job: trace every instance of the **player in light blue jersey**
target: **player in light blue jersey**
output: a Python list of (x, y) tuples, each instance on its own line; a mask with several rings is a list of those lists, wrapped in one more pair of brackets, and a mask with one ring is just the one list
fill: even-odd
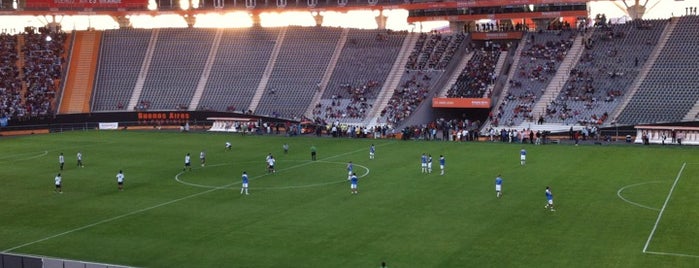
[(374, 144), (371, 144), (369, 152), (369, 157), (370, 159), (374, 159), (375, 157), (375, 148)]
[(551, 191), (549, 186), (547, 186), (545, 192), (547, 203), (545, 206), (546, 209), (550, 209), (551, 211), (555, 211), (553, 200), (553, 195)]
[(424, 152), (421, 156), (421, 167), (422, 173), (427, 173), (427, 157), (425, 153)]
[(244, 194), (247, 195), (248, 195), (248, 175), (245, 170), (244, 172), (243, 170), (242, 179), (242, 184), (240, 194), (246, 193)]
[(502, 187), (503, 179), (502, 179), (500, 174), (496, 177), (495, 181), (495, 185), (496, 197), (499, 198), (502, 196)]
[(433, 161), (431, 154), (428, 155), (427, 165), (427, 169), (429, 174), (431, 174), (432, 170), (432, 159)]
[(525, 165), (527, 152), (523, 147), (520, 151), (520, 162), (522, 166)]
[(351, 190), (351, 194), (357, 194), (358, 192), (357, 186), (358, 184), (358, 178), (354, 172), (350, 177)]
[(353, 174), (353, 165), (352, 161), (349, 161), (346, 168), (348, 173), (347, 181), (348, 179), (348, 182), (351, 178)]
[(440, 169), (440, 175), (444, 175), (445, 173), (445, 157), (442, 155), (441, 154), (439, 159)]

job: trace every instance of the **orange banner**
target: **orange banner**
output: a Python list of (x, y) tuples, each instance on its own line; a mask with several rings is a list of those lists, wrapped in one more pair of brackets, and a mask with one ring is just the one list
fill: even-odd
[(433, 98), (432, 103), (432, 108), (491, 108), (491, 100), (488, 98)]

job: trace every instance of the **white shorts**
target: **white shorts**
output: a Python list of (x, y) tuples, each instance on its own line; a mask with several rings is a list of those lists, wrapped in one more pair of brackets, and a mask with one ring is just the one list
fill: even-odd
[(357, 184), (351, 184), (351, 189), (357, 189)]
[(354, 173), (352, 171), (348, 171), (348, 175), (352, 175)]
[(427, 167), (427, 163), (422, 163), (421, 166), (422, 168), (426, 168)]
[(440, 169), (444, 170), (443, 169), (446, 167), (444, 165), (440, 165)]
[(521, 161), (525, 161), (526, 159), (526, 155), (521, 155), (520, 159)]
[(500, 192), (501, 190), (501, 185), (495, 185), (495, 188), (496, 192)]
[(374, 156), (376, 154), (372, 152), (371, 151), (369, 155), (372, 156)]
[(245, 188), (249, 187), (248, 186), (248, 183), (242, 183), (242, 187)]
[(549, 201), (548, 199), (548, 204), (551, 205), (553, 205), (553, 201), (551, 198)]
[(428, 169), (432, 169), (432, 163), (428, 163)]

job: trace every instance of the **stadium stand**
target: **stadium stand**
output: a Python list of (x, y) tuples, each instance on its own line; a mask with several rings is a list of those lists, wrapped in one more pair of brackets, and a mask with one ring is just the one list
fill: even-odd
[(30, 32), (24, 35), (24, 43), (22, 50), (24, 60), (22, 70), (22, 79), (27, 89), (23, 95), (26, 114), (32, 117), (41, 117), (54, 114), (56, 107), (54, 101), (59, 89), (60, 81), (62, 77), (65, 60), (65, 45), (67, 34), (61, 31), (51, 31), (47, 28), (38, 28), (38, 32)]
[(407, 32), (396, 32), (381, 30), (350, 30), (344, 47), (322, 97), (313, 110), (313, 116), (323, 120), (332, 119), (332, 121), (339, 120), (344, 123), (359, 123), (365, 118), (368, 108), (372, 106), (385, 81), (406, 37)]
[(145, 57), (146, 52), (153, 30), (147, 29), (136, 29), (124, 28), (126, 29), (110, 30), (105, 31), (102, 37), (100, 58), (97, 73), (92, 110), (96, 112), (106, 111), (125, 110), (132, 107), (126, 107), (133, 92)]
[(280, 31), (276, 28), (269, 28), (256, 27), (240, 29), (225, 29), (206, 87), (198, 108), (200, 110), (229, 111), (247, 111), (256, 89), (261, 79)]
[(635, 80), (657, 43), (668, 20), (652, 20), (654, 21), (632, 22), (624, 24), (607, 25), (596, 28), (586, 45), (587, 48), (577, 65), (571, 71), (571, 75), (565, 84), (560, 94), (552, 101), (548, 105), (546, 109), (545, 121), (551, 123), (576, 124), (601, 124), (605, 122), (614, 109), (618, 106), (631, 84)]
[(149, 109), (156, 110), (180, 110), (187, 109), (203, 71), (214, 40), (215, 30), (211, 29), (166, 29), (161, 30), (150, 67), (144, 85), (140, 99), (151, 103)]
[(532, 110), (534, 105), (541, 97), (552, 76), (556, 73), (560, 64), (566, 56), (566, 52), (572, 45), (576, 33), (572, 31), (550, 31), (548, 32), (529, 33), (525, 35), (525, 43), (516, 65), (511, 72), (515, 72), (512, 79), (508, 83), (508, 90), (503, 97), (503, 100), (495, 110), (491, 124), (496, 127), (500, 125), (509, 126), (519, 125), (525, 118), (533, 118)]
[(643, 80), (636, 92), (630, 99), (628, 104), (620, 114), (617, 120), (620, 124), (656, 123), (660, 122), (680, 122), (699, 99), (699, 76), (695, 75), (699, 72), (699, 62), (695, 60), (696, 42), (699, 38), (699, 28), (693, 26), (699, 24), (699, 16), (686, 16), (678, 18), (678, 26), (671, 32), (667, 43), (650, 70), (645, 80)]
[(495, 72), (495, 67), (498, 61), (501, 51), (497, 49), (491, 51), (479, 50), (474, 51), (472, 58), (461, 72), (456, 81), (447, 92), (447, 97), (456, 98), (480, 98), (487, 94), (488, 86), (493, 84), (496, 77)]
[(259, 105), (254, 112), (257, 114), (288, 118), (300, 118), (309, 106), (315, 92), (318, 84), (326, 70), (329, 61), (335, 51), (335, 47), (340, 38), (342, 29), (338, 28), (294, 27), (289, 27), (280, 52), (275, 61), (275, 65), (268, 82), (266, 91), (260, 100)]
[(17, 63), (19, 61), (18, 44), (18, 36), (2, 33), (0, 36), (0, 117), (6, 117), (12, 119), (19, 119), (25, 117), (26, 113), (21, 97), (22, 83), (20, 77), (20, 72)]

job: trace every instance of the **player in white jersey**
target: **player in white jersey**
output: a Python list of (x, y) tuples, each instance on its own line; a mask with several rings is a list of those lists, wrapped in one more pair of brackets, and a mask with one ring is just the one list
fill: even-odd
[(271, 173), (276, 173), (275, 167), (275, 163), (276, 161), (274, 157), (270, 155), (269, 159), (267, 160), (268, 166), (268, 172)]
[(80, 167), (84, 167), (82, 160), (82, 153), (79, 151), (77, 154), (77, 166)]
[(428, 155), (427, 166), (428, 173), (431, 173), (432, 171), (432, 160), (433, 160), (431, 155), (432, 154)]
[(200, 153), (200, 157), (199, 155), (201, 167), (204, 167), (206, 162), (206, 151), (204, 150), (203, 149)]
[(62, 178), (60, 173), (58, 173), (55, 177), (55, 192), (60, 193), (62, 193)]
[(63, 153), (61, 152), (58, 157), (60, 170), (63, 170), (64, 166), (65, 160)]
[(183, 171), (186, 171), (186, 169), (192, 170), (191, 165), (191, 158), (189, 153), (188, 152), (185, 156), (184, 165)]
[(122, 170), (119, 170), (118, 174), (116, 175), (117, 183), (119, 191), (123, 191), (124, 174), (123, 174)]
[(227, 141), (225, 144), (225, 150), (230, 150), (232, 149), (232, 145), (231, 143)]

